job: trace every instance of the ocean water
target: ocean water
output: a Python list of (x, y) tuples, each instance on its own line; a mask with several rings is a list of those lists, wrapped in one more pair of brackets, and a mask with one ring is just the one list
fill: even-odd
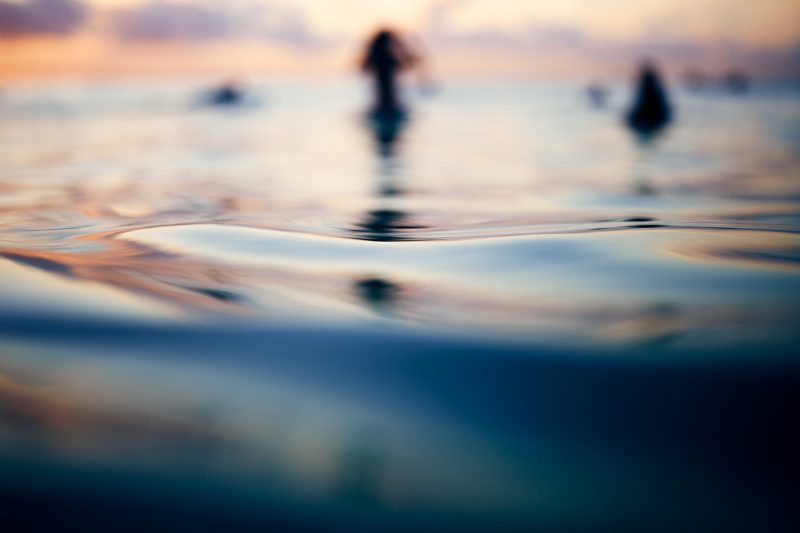
[(677, 118), (661, 137), (645, 144), (621, 124), (629, 90), (617, 85), (606, 108), (593, 109), (579, 85), (536, 83), (460, 83), (407, 94), (412, 112), (407, 121), (377, 124), (364, 118), (366, 87), (354, 81), (253, 81), (244, 105), (226, 109), (205, 105), (202, 82), (185, 80), (8, 86), (0, 95), (0, 494), (32, 526), (72, 525), (88, 529), (131, 528), (374, 530), (394, 529), (564, 531), (782, 530), (791, 518), (798, 442), (791, 437), (800, 382), (795, 347), (800, 339), (800, 94), (796, 87), (761, 85), (746, 93), (671, 91)]

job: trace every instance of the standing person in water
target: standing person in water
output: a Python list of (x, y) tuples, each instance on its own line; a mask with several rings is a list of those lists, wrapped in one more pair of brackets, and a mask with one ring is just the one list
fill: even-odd
[(375, 116), (399, 116), (405, 114), (405, 110), (401, 104), (399, 96), (398, 77), (400, 73), (413, 67), (418, 63), (419, 59), (397, 35), (394, 31), (387, 29), (382, 29), (372, 38), (367, 47), (362, 63), (362, 70), (374, 77), (376, 101), (371, 113)]
[(635, 100), (627, 116), (628, 126), (644, 141), (650, 140), (663, 130), (672, 120), (672, 110), (662, 78), (654, 65), (646, 62), (640, 68), (638, 85)]

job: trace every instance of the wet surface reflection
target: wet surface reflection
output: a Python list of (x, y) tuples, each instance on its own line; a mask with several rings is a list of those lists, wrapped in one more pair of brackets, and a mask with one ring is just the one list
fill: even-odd
[(377, 278), (361, 279), (355, 283), (355, 288), (358, 294), (368, 307), (380, 314), (389, 313), (396, 304), (402, 290), (396, 283)]
[(369, 115), (366, 120), (374, 138), (376, 152), (379, 157), (385, 161), (390, 161), (397, 156), (398, 145), (402, 138), (402, 136), (408, 125), (410, 118), (407, 114), (398, 112), (396, 113), (386, 113)]
[[(67, 318), (52, 322), (39, 320), (28, 330), (20, 320), (5, 323), (3, 341), (26, 349), (4, 356), (0, 374), (0, 465), (7, 474), (0, 479), (0, 492), (22, 505), (52, 500), (65, 506), (59, 516), (87, 529), (115, 521), (114, 512), (163, 528), (179, 515), (182, 524), (243, 529), (279, 522), (303, 529), (338, 532), (363, 521), (364, 527), (397, 530), (434, 524), (447, 531), (498, 529), (520, 531), (555, 523), (557, 531), (614, 530), (622, 513), (636, 529), (688, 527), (704, 518), (733, 531), (778, 526), (791, 509), (789, 464), (794, 456), (795, 441), (783, 438), (797, 399), (796, 364), (772, 366), (746, 360), (747, 349), (726, 352), (727, 367), (701, 364), (702, 352), (686, 353), (686, 360), (643, 362), (638, 349), (598, 358), (598, 352), (568, 351), (379, 333), (310, 329), (284, 330), (218, 325), (201, 329), (98, 321), (82, 322)], [(655, 305), (638, 325), (661, 346), (679, 313), (667, 303)], [(186, 515), (182, 501), (205, 503)], [(757, 497), (741, 489), (754, 483), (762, 489)], [(115, 344), (113, 358), (102, 349)], [(36, 489), (27, 480), (35, 472)]]
[[(45, 88), (7, 89), (0, 107), (0, 462), (0, 499), (40, 526), (119, 530), (532, 531), (691, 530), (701, 523), (723, 531), (775, 530), (791, 510), (796, 441), (789, 435), (796, 398), (799, 294), (797, 93), (753, 87), (745, 99), (670, 90), (670, 102), (680, 111), (667, 133), (645, 144), (633, 142), (614, 105), (619, 87), (603, 87), (602, 105), (588, 110), (584, 92), (572, 87), (517, 84), (455, 85), (414, 106), (412, 115), (356, 117), (361, 94), (347, 83), (270, 85), (270, 105), (229, 112), (187, 105), (187, 86), (84, 85), (65, 92)], [(254, 82), (246, 91), (256, 99), (266, 91)], [(52, 513), (25, 512), (44, 504)]]
[(404, 212), (386, 209), (367, 212), (365, 220), (357, 224), (354, 233), (357, 237), (367, 240), (386, 242), (404, 240), (408, 238), (408, 230), (419, 229), (420, 227), (409, 221), (409, 215)]

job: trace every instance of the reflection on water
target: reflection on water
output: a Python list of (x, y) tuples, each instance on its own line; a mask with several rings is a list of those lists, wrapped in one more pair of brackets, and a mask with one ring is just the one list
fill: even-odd
[(334, 489), (347, 501), (357, 503), (373, 503), (380, 500), (382, 491), (382, 479), (386, 461), (385, 453), (381, 451), (378, 437), (367, 432), (354, 432), (340, 460), (339, 469)]
[[(377, 175), (378, 184), (377, 197), (390, 199), (401, 195), (402, 191), (398, 184), (402, 167), (402, 158), (398, 151), (398, 144), (407, 125), (409, 115), (400, 111), (372, 112), (368, 118), (370, 132), (374, 138), (379, 167)], [(408, 225), (408, 213), (388, 208), (373, 210), (367, 213), (363, 221), (356, 224), (355, 235), (368, 240), (381, 241), (403, 240), (402, 230), (417, 229), (414, 225)], [(391, 202), (387, 200), (387, 205), (392, 206)]]
[(643, 196), (653, 196), (660, 193), (654, 181), (649, 175), (654, 165), (651, 161), (657, 149), (656, 142), (665, 132), (672, 120), (673, 112), (667, 89), (661, 75), (654, 64), (645, 63), (640, 68), (636, 85), (634, 100), (626, 116), (626, 123), (638, 142), (639, 154), (633, 190), (635, 194)]
[(368, 119), (371, 130), (374, 137), (378, 155), (388, 162), (395, 156), (398, 142), (407, 125), (408, 117), (405, 113), (398, 112), (396, 113), (389, 113), (371, 114)]
[(612, 98), (590, 110), (579, 88), (526, 84), (456, 85), (415, 106), (414, 116), (356, 118), (362, 99), (357, 87), (339, 83), (251, 85), (247, 96), (271, 105), (229, 113), (190, 105), (195, 83), (132, 83), (6, 88), (0, 108), (0, 496), (19, 510), (47, 502), (63, 523), (87, 531), (124, 515), (130, 529), (273, 530), (451, 530), (646, 531), (776, 529), (789, 510), (796, 444), (787, 432), (797, 400), (796, 325), (800, 307), (798, 95), (787, 88), (753, 87), (746, 98), (674, 91), (669, 98), (680, 112), (667, 134), (644, 147), (631, 141)]
[[(622, 519), (635, 530), (669, 531), (705, 520), (729, 530), (773, 529), (790, 509), (792, 477), (785, 468), (795, 458), (796, 442), (784, 437), (797, 400), (796, 365), (782, 369), (745, 362), (749, 350), (727, 352), (731, 365), (715, 369), (694, 360), (643, 363), (637, 351), (621, 352), (607, 360), (589, 352), (571, 352), (336, 330), (279, 330), (221, 325), (193, 328), (40, 319), (33, 329), (18, 320), (3, 329), (6, 346), (14, 347), (0, 368), (0, 468), (0, 492), (27, 506), (37, 501), (66, 502), (65, 513), (82, 526), (115, 522), (115, 510), (138, 526), (142, 517), (162, 527), (179, 515), (183, 524), (247, 530), (279, 520), (305, 530), (346, 530), (363, 521), (363, 528), (398, 530), (438, 523), (444, 531), (493, 530), (525, 531), (553, 523), (558, 531), (615, 530)], [(654, 309), (648, 334), (671, 309)], [(182, 501), (204, 503), (185, 515)], [(755, 484), (763, 490), (756, 496), (745, 488)]]
[(368, 118), (369, 129), (375, 140), (375, 146), (379, 159), (379, 170), (378, 175), (379, 183), (377, 195), (388, 198), (404, 194), (398, 183), (402, 166), (401, 159), (397, 154), (399, 142), (408, 122), (408, 116), (404, 114), (374, 114)]
[(388, 313), (395, 304), (401, 289), (397, 284), (382, 279), (372, 278), (360, 280), (356, 282), (355, 287), (363, 301), (372, 309), (379, 313)]
[(408, 222), (408, 215), (403, 212), (385, 209), (368, 212), (365, 216), (365, 220), (357, 224), (354, 230), (354, 234), (360, 238), (368, 240), (388, 242), (389, 241), (404, 240), (403, 231), (420, 228)]

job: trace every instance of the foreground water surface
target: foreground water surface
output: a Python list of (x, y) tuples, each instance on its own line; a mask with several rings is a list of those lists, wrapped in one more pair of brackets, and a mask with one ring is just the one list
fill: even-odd
[(799, 225), (800, 95), (795, 88), (763, 86), (746, 95), (673, 92), (678, 120), (665, 134), (651, 143), (638, 142), (620, 123), (628, 92), (618, 86), (607, 109), (592, 109), (577, 86), (523, 83), (452, 85), (432, 94), (412, 95), (414, 113), (408, 121), (376, 124), (363, 118), (363, 88), (349, 83), (254, 82), (245, 106), (223, 110), (204, 106), (198, 81), (7, 86), (0, 96), (0, 493), (30, 525), (72, 524), (85, 529), (175, 527), (213, 530), (276, 527), (330, 530), (410, 528), (573, 531), (780, 530), (790, 518), (797, 443), (790, 435), (798, 393)]

